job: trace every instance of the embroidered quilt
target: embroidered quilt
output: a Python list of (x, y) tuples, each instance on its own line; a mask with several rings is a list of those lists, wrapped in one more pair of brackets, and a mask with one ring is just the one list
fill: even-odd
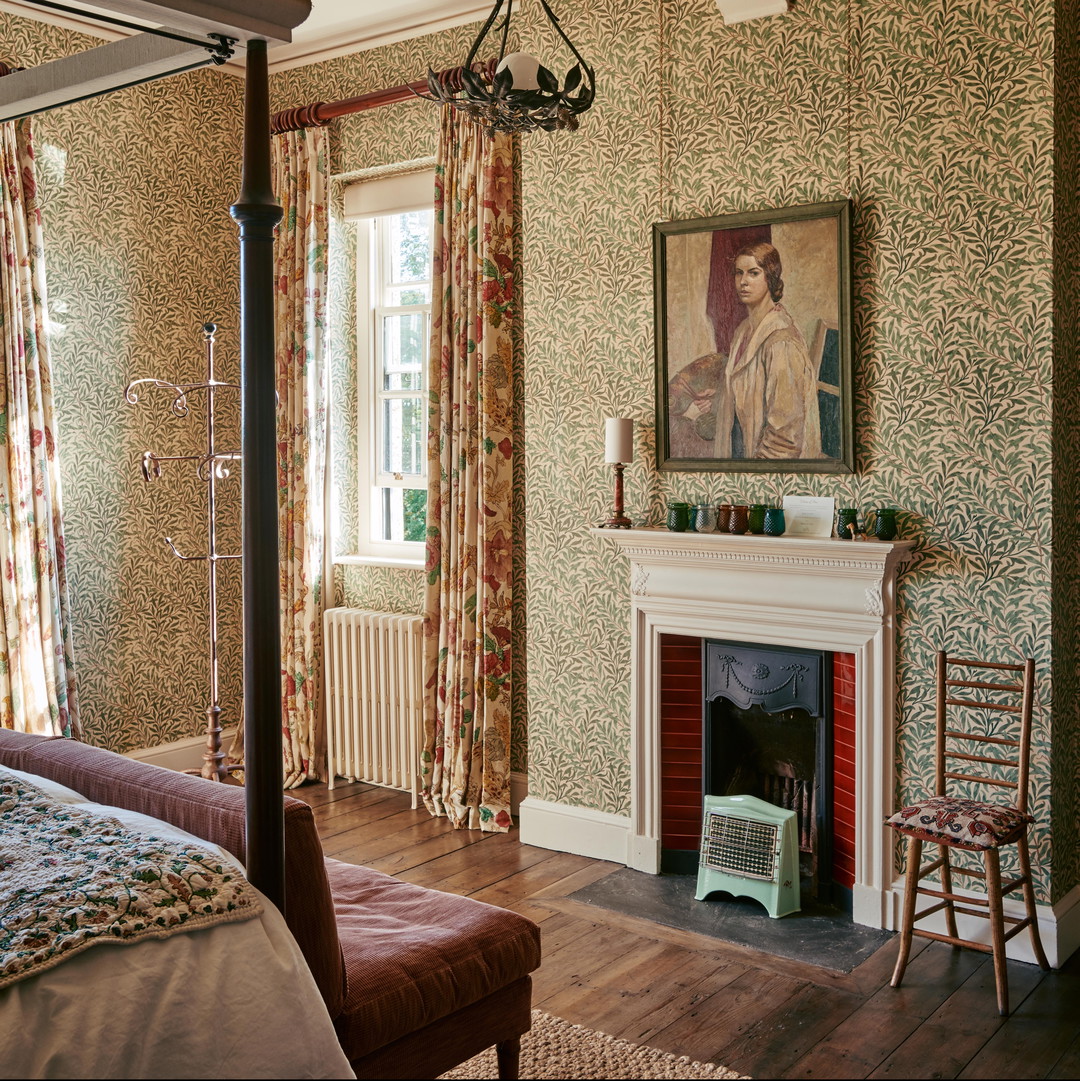
[(128, 943), (255, 917), (263, 911), (259, 896), (237, 869), (197, 845), (141, 833), (112, 818), (69, 803), (58, 803), (34, 784), (0, 768), (0, 988), (40, 972), (98, 943)]

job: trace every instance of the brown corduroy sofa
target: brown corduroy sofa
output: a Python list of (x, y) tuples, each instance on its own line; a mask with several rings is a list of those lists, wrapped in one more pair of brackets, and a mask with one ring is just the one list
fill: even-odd
[[(520, 915), (469, 899), (409, 884), (370, 869), (324, 858), (310, 806), (285, 796), (286, 920), (310, 967), (352, 1067), (360, 1078), (433, 1078), (488, 1047), (497, 1046), (500, 1077), (517, 1078), (519, 1038), (530, 1028), (531, 973), (540, 962), (540, 940), (537, 925)], [(0, 729), (0, 764), (50, 778), (97, 802), (151, 815), (220, 846), (244, 861), (244, 790), (171, 771), (67, 739), (38, 737)]]

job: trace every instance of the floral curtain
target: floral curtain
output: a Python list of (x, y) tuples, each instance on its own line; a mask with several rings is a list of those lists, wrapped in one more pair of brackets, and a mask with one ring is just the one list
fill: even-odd
[(505, 832), (510, 826), (511, 593), (513, 444), (512, 439), (512, 320), (514, 296), (514, 194), (513, 145), (509, 135), (490, 136), (448, 107), (444, 107), (436, 175), (432, 344), (429, 387), (429, 480), (424, 634), (425, 744), (421, 762), (423, 799), (433, 815), (448, 815), (453, 827)]
[(286, 788), (321, 776), (322, 727), (319, 722), (321, 680), (327, 384), (324, 342), (328, 231), (328, 143), (325, 129), (315, 128), (281, 134), (273, 138), (274, 191), (284, 211), (275, 246), (276, 300), (275, 306), (278, 413), (279, 539), (283, 698), (283, 740)]
[(31, 123), (25, 120), (0, 124), (0, 154), (2, 158), (2, 204), (0, 208), (0, 314), (4, 370), (0, 376), (0, 555), (4, 572), (0, 589), (4, 637), (0, 657), (0, 724), (36, 734), (80, 736), (66, 578), (61, 491), (52, 392), (42, 225), (37, 195)]

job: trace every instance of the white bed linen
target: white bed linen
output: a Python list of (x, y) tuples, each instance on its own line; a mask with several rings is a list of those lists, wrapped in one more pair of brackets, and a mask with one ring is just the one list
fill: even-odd
[[(0, 990), (0, 1078), (354, 1078), (313, 978), (280, 912), (263, 896), (264, 914), (252, 919), (125, 945), (98, 944), (52, 968)], [(132, 827), (200, 844), (239, 868), (237, 860), (226, 852), (169, 825), (137, 813), (90, 803), (73, 791), (44, 778), (11, 770), (63, 802), (77, 802), (85, 809), (111, 815)]]

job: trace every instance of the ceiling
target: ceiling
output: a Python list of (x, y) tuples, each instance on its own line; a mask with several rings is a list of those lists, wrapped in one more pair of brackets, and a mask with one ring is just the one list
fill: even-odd
[(292, 44), (277, 47), (270, 52), (271, 70), (280, 70), (431, 32), (451, 26), (477, 21), (487, 16), (493, 5), (492, 0), (312, 0), (312, 13), (306, 21), (294, 30)]
[[(493, 0), (312, 0), (312, 13), (306, 21), (294, 30), (292, 43), (272, 48), (269, 55), (271, 72), (335, 57), (485, 18), (493, 6)], [(22, 16), (58, 24), (111, 39), (122, 35), (76, 15), (65, 14), (34, 6), (32, 0), (0, 0), (0, 8)], [(92, 13), (93, 5), (82, 0), (63, 0)]]

